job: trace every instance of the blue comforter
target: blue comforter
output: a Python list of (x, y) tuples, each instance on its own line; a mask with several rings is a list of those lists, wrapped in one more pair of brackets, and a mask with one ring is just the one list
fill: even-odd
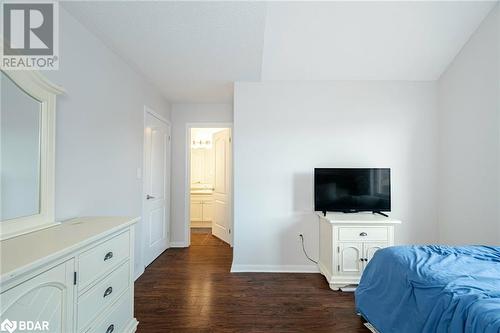
[(400, 333), (443, 332), (458, 333), (462, 332), (475, 333), (500, 333), (500, 247), (475, 246), (459, 247), (437, 246), (399, 246), (379, 250), (367, 266), (355, 294), (357, 310), (381, 333), (395, 332)]

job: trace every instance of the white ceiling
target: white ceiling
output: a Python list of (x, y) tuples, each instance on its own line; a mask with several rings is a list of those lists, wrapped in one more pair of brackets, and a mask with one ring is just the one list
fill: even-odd
[(267, 12), (262, 73), (262, 80), (437, 80), (445, 69), (493, 7), (495, 2), (466, 2), (462, 1), (434, 2), (421, 1), (417, 2), (391, 1), (393, 2), (325, 2), (312, 4), (303, 2), (287, 3), (269, 3)]
[(265, 3), (245, 2), (178, 2), (156, 1), (90, 1), (82, 2), (65, 2), (61, 5), (84, 25), (147, 77), (163, 92), (166, 98), (173, 102), (189, 101), (194, 102), (232, 102), (233, 81), (242, 80), (260, 80), (265, 14)]
[(403, 2), (399, 1), (381, 2), (372, 1), (366, 2), (234, 2), (93, 1), (89, 2), (64, 2), (63, 7), (119, 54), (152, 81), (171, 102), (232, 102), (232, 81), (284, 80), (437, 80), (485, 17), (498, 2), (491, 1)]

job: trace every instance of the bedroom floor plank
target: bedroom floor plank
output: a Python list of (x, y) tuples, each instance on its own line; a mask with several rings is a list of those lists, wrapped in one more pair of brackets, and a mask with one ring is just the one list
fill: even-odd
[(341, 332), (346, 333), (369, 332), (363, 325), (361, 320), (354, 312), (354, 300), (353, 293), (332, 292), (321, 274), (230, 273), (232, 258), (232, 250), (228, 245), (209, 234), (191, 233), (192, 244), (190, 248), (182, 249), (170, 249), (165, 252), (152, 263), (135, 283), (135, 314), (139, 322), (138, 332), (154, 333), (159, 332)]

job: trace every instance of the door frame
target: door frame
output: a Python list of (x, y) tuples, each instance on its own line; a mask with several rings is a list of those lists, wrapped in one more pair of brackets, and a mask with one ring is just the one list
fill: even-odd
[[(185, 208), (184, 213), (185, 217), (184, 224), (184, 231), (186, 246), (187, 247), (191, 246), (190, 227), (190, 192), (191, 174), (190, 170), (191, 162), (191, 139), (190, 137), (192, 128), (227, 128), (231, 130), (231, 138), (235, 137), (234, 136), (233, 122), (191, 122), (186, 124), (185, 137), (185, 182), (184, 187), (185, 185)], [(233, 145), (231, 145), (232, 156), (231, 165), (231, 189), (230, 218), (229, 220), (231, 224), (231, 241), (230, 246), (233, 247), (234, 239), (234, 222), (233, 220), (234, 212), (234, 152)]]
[(146, 152), (146, 141), (144, 135), (144, 130), (146, 127), (146, 118), (148, 114), (163, 122), (168, 126), (170, 139), (169, 138), (168, 145), (170, 154), (167, 157), (167, 164), (169, 169), (166, 173), (166, 180), (167, 192), (169, 196), (169, 199), (166, 204), (169, 212), (166, 216), (168, 220), (168, 231), (169, 239), (167, 239), (167, 249), (170, 248), (171, 224), (171, 184), (172, 162), (172, 143), (171, 145), (172, 127), (171, 122), (148, 106), (144, 104), (143, 113), (143, 156), (142, 161), (141, 184), (141, 237), (140, 241), (141, 251), (140, 253), (141, 257), (136, 259), (140, 259), (139, 267), (142, 268), (141, 272), (135, 276), (135, 280), (144, 272), (145, 268), (146, 235), (144, 225), (145, 227), (145, 198), (146, 194), (144, 188), (144, 183), (146, 172), (145, 168)]

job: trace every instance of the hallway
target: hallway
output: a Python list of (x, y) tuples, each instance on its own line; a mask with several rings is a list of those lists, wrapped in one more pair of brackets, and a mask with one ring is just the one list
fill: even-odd
[(183, 249), (169, 249), (153, 262), (135, 284), (135, 315), (139, 321), (138, 332), (144, 333), (177, 332), (340, 332), (345, 333), (368, 332), (354, 311), (353, 293), (332, 292), (321, 274), (247, 273), (231, 274), (232, 249), (226, 244), (209, 234), (191, 233), (191, 247)]

